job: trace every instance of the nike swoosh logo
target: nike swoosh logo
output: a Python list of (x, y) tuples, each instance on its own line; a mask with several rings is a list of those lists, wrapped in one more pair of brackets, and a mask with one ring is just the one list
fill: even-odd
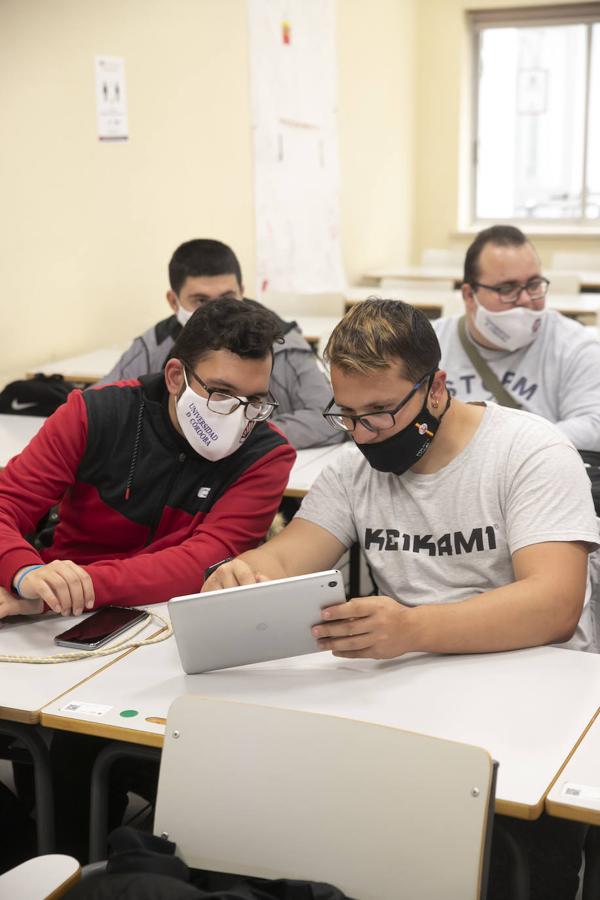
[(37, 402), (24, 402), (26, 403), (21, 402), (14, 398), (11, 403), (11, 409), (15, 411), (21, 411), (32, 407), (37, 405)]

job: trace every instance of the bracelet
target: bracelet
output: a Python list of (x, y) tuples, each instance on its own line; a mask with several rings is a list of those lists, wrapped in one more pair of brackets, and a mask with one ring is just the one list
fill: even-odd
[(32, 571), (39, 568), (44, 567), (44, 564), (35, 564), (27, 567), (25, 569), (20, 575), (18, 579), (14, 585), (14, 589), (18, 596), (22, 597), (20, 590), (20, 585), (24, 578)]
[(205, 581), (222, 565), (233, 560), (235, 557), (229, 556), (210, 566), (206, 568), (204, 575), (204, 579)]

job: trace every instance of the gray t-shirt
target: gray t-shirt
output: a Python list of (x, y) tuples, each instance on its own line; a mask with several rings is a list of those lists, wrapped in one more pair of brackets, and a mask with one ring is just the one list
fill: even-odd
[[(594, 549), (600, 541), (588, 476), (574, 446), (551, 424), (538, 416), (489, 404), (472, 440), (452, 461), (436, 473), (423, 475), (408, 471), (400, 477), (374, 470), (354, 445), (349, 444), (321, 474), (305, 498), (297, 515), (326, 529), (347, 547), (358, 541), (368, 561), (380, 593), (410, 605), (459, 601), (515, 581), (511, 555), (521, 548), (541, 542), (584, 541)], [(576, 634), (566, 646), (588, 650), (592, 639), (587, 587), (585, 607)]]
[[(542, 416), (555, 423), (577, 448), (585, 450), (600, 450), (600, 342), (595, 335), (578, 323), (552, 310), (548, 310), (535, 340), (529, 346), (513, 352), (475, 347), (497, 376), (508, 392), (512, 394), (525, 410)], [(463, 348), (458, 333), (458, 317), (444, 317), (431, 322), (441, 345), (442, 357), (441, 367), (447, 371), (449, 391), (462, 401), (486, 401), (494, 398), (484, 386)]]

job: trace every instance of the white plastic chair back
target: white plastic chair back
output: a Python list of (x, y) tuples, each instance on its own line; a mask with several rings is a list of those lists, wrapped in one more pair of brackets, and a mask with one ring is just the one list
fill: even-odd
[(552, 256), (551, 264), (552, 268), (561, 269), (592, 270), (600, 270), (600, 253), (555, 252)]
[(56, 900), (69, 892), (80, 879), (81, 871), (79, 861), (72, 857), (58, 854), (49, 854), (32, 858), (0, 875), (0, 897), (9, 900), (43, 900)]
[(462, 266), (464, 259), (464, 253), (461, 251), (445, 249), (427, 248), (422, 251), (421, 258), (421, 263), (423, 266), (442, 267), (455, 266), (457, 265)]
[(177, 853), (192, 867), (272, 878), (286, 877), (328, 882), (360, 900), (395, 900), (400, 897), (434, 900), (444, 897), (471, 900), (479, 897), (493, 768), (489, 754), (480, 748), (406, 732), (399, 729), (339, 717), (188, 695), (176, 699), (169, 711), (159, 781), (154, 833), (166, 835), (177, 844)]

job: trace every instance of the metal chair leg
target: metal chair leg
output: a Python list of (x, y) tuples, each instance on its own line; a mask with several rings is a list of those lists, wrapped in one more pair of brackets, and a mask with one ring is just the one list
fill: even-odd
[(34, 770), (36, 805), (36, 821), (38, 854), (46, 854), (54, 852), (55, 844), (54, 797), (49, 751), (46, 744), (37, 727), (38, 726), (3, 720), (0, 724), (0, 733), (16, 738), (24, 744), (32, 758)]
[(161, 749), (122, 742), (112, 742), (102, 749), (95, 760), (91, 775), (91, 783), (89, 845), (89, 862), (93, 863), (105, 858), (107, 849), (109, 794), (110, 771), (114, 763), (125, 758), (130, 758), (151, 761), (160, 761)]

